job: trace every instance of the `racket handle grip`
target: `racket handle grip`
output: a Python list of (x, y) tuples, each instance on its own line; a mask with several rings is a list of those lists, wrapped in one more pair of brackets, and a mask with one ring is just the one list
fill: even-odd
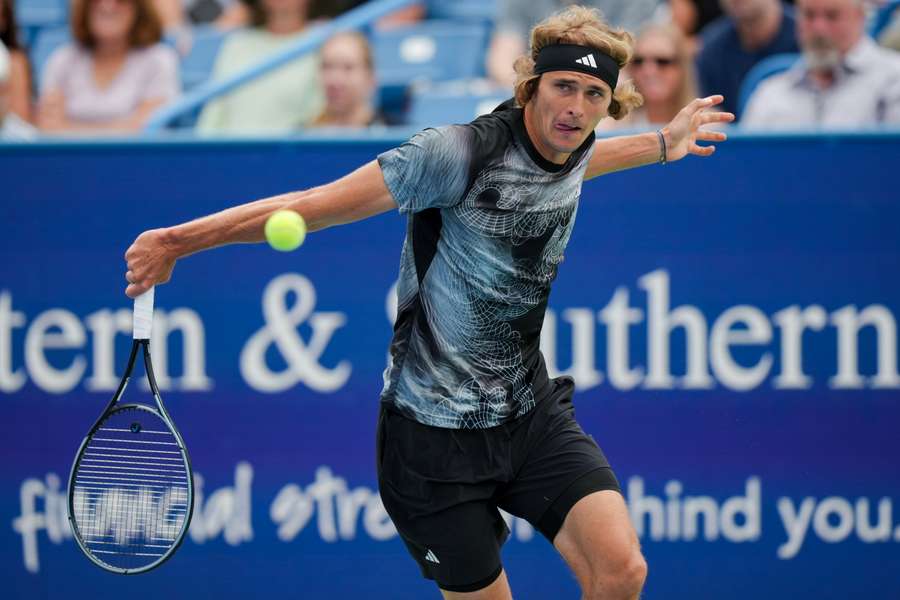
[(150, 339), (152, 327), (152, 320), (154, 305), (154, 294), (155, 288), (151, 287), (149, 290), (134, 299), (133, 324), (133, 339)]

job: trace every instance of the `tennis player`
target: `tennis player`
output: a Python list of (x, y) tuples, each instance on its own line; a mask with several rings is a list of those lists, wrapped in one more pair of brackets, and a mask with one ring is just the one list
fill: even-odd
[(538, 346), (551, 285), (571, 233), (583, 181), (609, 172), (714, 153), (714, 146), (699, 147), (697, 141), (723, 142), (726, 135), (703, 126), (731, 121), (732, 114), (707, 110), (722, 102), (721, 95), (694, 100), (659, 132), (595, 141), (594, 129), (605, 116), (620, 119), (642, 101), (630, 82), (619, 83), (619, 73), (632, 57), (632, 37), (611, 27), (593, 10), (573, 6), (534, 27), (529, 54), (518, 59), (515, 98), (468, 124), (428, 129), (343, 178), (323, 186), (248, 203), (185, 224), (143, 232), (126, 252), (129, 297), (169, 280), (177, 258), (228, 243), (263, 241), (266, 217), (280, 208), (301, 212), (312, 232), (399, 208), (409, 219), (400, 265), (398, 313), (384, 383), (377, 434), (378, 479), (383, 503), (424, 577), (435, 580), (446, 599), (508, 600), (512, 594), (501, 564), (500, 549), (509, 533), (498, 508), (526, 519), (553, 544), (573, 570), (587, 599), (633, 599), (639, 594), (648, 571), (617, 480), (600, 448), (575, 420), (571, 400), (575, 384), (570, 378), (550, 379)]

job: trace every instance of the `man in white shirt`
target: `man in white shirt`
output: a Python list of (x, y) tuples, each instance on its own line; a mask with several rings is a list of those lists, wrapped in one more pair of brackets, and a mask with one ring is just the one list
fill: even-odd
[(865, 33), (865, 13), (864, 0), (797, 0), (797, 34), (803, 57), (792, 69), (763, 81), (750, 99), (742, 120), (743, 127), (757, 129), (787, 129), (808, 128), (853, 129), (887, 125), (900, 125), (900, 54), (880, 47)]
[(21, 141), (33, 139), (36, 135), (35, 129), (9, 110), (9, 104), (11, 69), (9, 52), (0, 41), (0, 141)]

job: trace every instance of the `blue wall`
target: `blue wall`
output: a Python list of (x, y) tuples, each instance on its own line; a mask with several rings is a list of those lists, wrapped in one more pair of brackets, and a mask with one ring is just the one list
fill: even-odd
[[(96, 570), (78, 551), (65, 524), (64, 490), (73, 452), (111, 393), (129, 345), (130, 303), (123, 295), (124, 251), (137, 234), (262, 196), (331, 181), (399, 140), (371, 140), (352, 143), (300, 142), (82, 144), (1, 146), (0, 381), (0, 556), (15, 598), (154, 597), (179, 587), (213, 597), (382, 598), (390, 600), (437, 597), (432, 584), (423, 580), (385, 517), (374, 486), (374, 424), (390, 329), (390, 297), (404, 228), (397, 213), (312, 235), (301, 251), (281, 255), (261, 246), (230, 247), (181, 260), (171, 283), (157, 290), (158, 323), (170, 329), (155, 334), (164, 399), (187, 441), (201, 491), (190, 538), (171, 561), (152, 574), (126, 579)], [(607, 176), (586, 184), (573, 238), (552, 295), (543, 345), (550, 364), (577, 377), (576, 414), (613, 462), (631, 504), (651, 570), (645, 598), (797, 598), (900, 597), (900, 407), (896, 323), (900, 308), (900, 204), (896, 181), (900, 136), (734, 138), (713, 157)], [(577, 586), (549, 544), (518, 519), (503, 555), (517, 599), (577, 597)], [(283, 356), (287, 345), (300, 350), (309, 360), (289, 364)]]

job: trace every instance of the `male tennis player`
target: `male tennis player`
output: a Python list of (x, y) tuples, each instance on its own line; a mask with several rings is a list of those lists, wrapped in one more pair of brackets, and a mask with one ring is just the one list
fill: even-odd
[(301, 213), (313, 231), (369, 217), (399, 207), (409, 218), (400, 266), (398, 313), (381, 402), (377, 449), (379, 486), (384, 505), (425, 577), (435, 580), (446, 599), (509, 600), (512, 595), (500, 562), (500, 549), (509, 532), (497, 508), (527, 519), (555, 546), (574, 571), (586, 599), (630, 599), (639, 596), (647, 571), (617, 480), (601, 450), (574, 420), (571, 399), (574, 387), (571, 378), (549, 379), (539, 348), (539, 336), (551, 286), (571, 232), (583, 180), (630, 167), (676, 160), (690, 154), (709, 157), (715, 147), (698, 147), (697, 141), (724, 141), (725, 135), (701, 127), (734, 119), (729, 113), (705, 111), (722, 101), (721, 95), (694, 100), (661, 132), (595, 141), (594, 128), (603, 117), (621, 118), (642, 100), (629, 82), (618, 85), (619, 71), (631, 58), (632, 44), (629, 34), (610, 28), (595, 11), (575, 6), (540, 23), (532, 32), (530, 54), (517, 60), (516, 99), (468, 124), (428, 129), (342, 179), (323, 186), (248, 203), (185, 224), (142, 233), (126, 253), (130, 297), (168, 280), (178, 257), (233, 242), (262, 242), (265, 219), (275, 210), (287, 208)]

